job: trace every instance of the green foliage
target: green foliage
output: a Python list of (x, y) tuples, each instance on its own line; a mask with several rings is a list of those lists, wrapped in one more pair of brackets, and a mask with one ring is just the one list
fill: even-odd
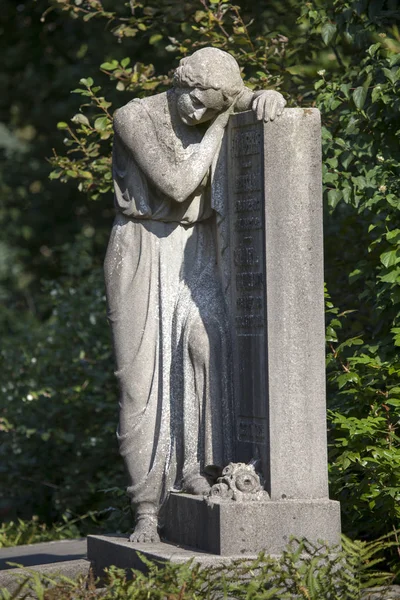
[(94, 515), (90, 513), (76, 519), (70, 519), (64, 517), (63, 522), (58, 525), (48, 526), (44, 523), (39, 521), (38, 517), (34, 516), (30, 521), (25, 521), (19, 518), (17, 522), (11, 521), (0, 524), (0, 548), (10, 547), (29, 544), (66, 539), (72, 539), (80, 537), (82, 528), (78, 528), (77, 524), (81, 524), (85, 519), (93, 519)]
[(322, 72), (314, 87), (317, 91), (315, 102), (320, 107), (324, 120), (323, 137), (325, 200), (327, 215), (326, 237), (327, 281), (336, 309), (331, 302), (328, 306), (327, 353), (330, 418), (331, 490), (342, 503), (345, 530), (354, 535), (379, 535), (397, 526), (400, 518), (400, 438), (398, 434), (398, 381), (400, 365), (396, 335), (400, 317), (397, 272), (399, 239), (397, 233), (400, 164), (399, 141), (400, 40), (396, 27), (383, 27), (389, 16), (388, 9), (372, 12), (371, 4), (366, 12), (360, 4), (337, 1), (330, 11), (320, 11), (314, 19), (311, 33), (315, 36), (334, 20), (338, 26), (335, 35), (336, 51), (343, 65), (340, 75)]
[[(35, 330), (29, 329), (20, 333), (20, 347), (16, 347), (12, 339), (4, 341), (0, 353), (2, 379), (1, 390), (4, 398), (2, 422), (2, 443), (0, 447), (0, 470), (7, 478), (7, 497), (19, 498), (22, 510), (25, 502), (43, 520), (67, 513), (84, 514), (88, 505), (93, 510), (104, 508), (107, 499), (98, 491), (123, 481), (122, 466), (118, 456), (115, 434), (117, 389), (110, 372), (112, 362), (101, 270), (92, 264), (90, 238), (77, 239), (75, 246), (61, 248), (65, 276), (57, 282), (45, 284), (45, 292), (49, 300), (51, 313), (45, 324)], [(112, 480), (109, 471), (104, 469), (105, 459), (111, 464)]]
[(66, 156), (58, 156), (54, 150), (54, 157), (50, 162), (57, 168), (50, 173), (50, 179), (59, 179), (64, 183), (70, 179), (79, 179), (78, 189), (82, 192), (87, 192), (92, 200), (97, 200), (100, 194), (110, 193), (112, 189), (111, 162), (111, 145), (110, 140), (112, 133), (112, 117), (109, 110), (112, 104), (97, 94), (101, 90), (101, 86), (94, 86), (93, 78), (83, 79), (79, 82), (85, 88), (78, 88), (72, 91), (88, 99), (81, 109), (91, 109), (91, 118), (80, 112), (71, 118), (72, 125), (62, 122), (57, 123), (58, 129), (65, 130), (68, 137), (64, 138), (64, 143), (68, 148)]
[(353, 542), (343, 537), (342, 549), (312, 544), (304, 540), (292, 539), (280, 558), (273, 558), (260, 554), (256, 560), (233, 561), (230, 565), (201, 568), (200, 564), (193, 562), (178, 564), (167, 562), (161, 566), (141, 556), (148, 572), (132, 570), (128, 577), (126, 571), (111, 567), (108, 571), (105, 584), (97, 590), (92, 576), (74, 581), (65, 577), (53, 578), (25, 569), (26, 575), (21, 578), (21, 584), (13, 595), (7, 592), (0, 596), (3, 600), (10, 600), (30, 590), (33, 598), (88, 600), (95, 597), (110, 599), (174, 599), (187, 600), (195, 598), (234, 598), (238, 600), (274, 600), (281, 599), (302, 600), (361, 600), (366, 590), (372, 586), (389, 584), (393, 578), (391, 574), (378, 571), (377, 566), (382, 560), (379, 555), (387, 544), (392, 544), (387, 540), (380, 540), (374, 543)]

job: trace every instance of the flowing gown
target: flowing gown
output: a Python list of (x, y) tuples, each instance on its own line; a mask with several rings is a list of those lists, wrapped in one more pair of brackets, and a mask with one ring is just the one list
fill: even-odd
[[(216, 247), (217, 227), (216, 212), (212, 209), (210, 177), (204, 179), (196, 191), (183, 202), (179, 203), (162, 193), (139, 168), (135, 158), (116, 133), (114, 142), (113, 173), (117, 214), (110, 239), (105, 262), (105, 274), (109, 320), (112, 330), (117, 376), (120, 388), (119, 446), (130, 477), (129, 493), (135, 506), (146, 502), (158, 507), (172, 488), (178, 489), (200, 474), (207, 465), (225, 466), (232, 458), (232, 424), (229, 328)], [(167, 94), (160, 94), (144, 100), (133, 100), (128, 106), (136, 118), (149, 120), (157, 132), (159, 151), (167, 154), (172, 161), (181, 161), (192, 149), (176, 138), (171, 146), (171, 118)]]

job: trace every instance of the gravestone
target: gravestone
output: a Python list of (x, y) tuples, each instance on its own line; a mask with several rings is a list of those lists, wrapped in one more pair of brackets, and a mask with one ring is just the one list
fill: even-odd
[(272, 500), (295, 498), (324, 498), (328, 496), (325, 387), (322, 203), (320, 121), (318, 109), (285, 109), (281, 119), (264, 124), (256, 121), (251, 113), (242, 113), (231, 118), (227, 134), (227, 169), (231, 267), (231, 299), (230, 306), (233, 337), (236, 414), (236, 460), (243, 462), (260, 458), (267, 490)]
[(145, 99), (134, 99), (115, 113), (113, 169), (116, 215), (105, 262), (107, 300), (121, 394), (118, 439), (130, 479), (129, 491), (137, 521), (128, 542), (91, 536), (88, 542), (88, 556), (102, 566), (133, 564), (130, 554), (149, 551), (148, 556), (184, 558), (180, 546), (188, 546), (203, 557), (254, 556), (261, 550), (271, 554), (281, 553), (292, 534), (333, 544), (339, 542), (340, 524), (339, 505), (328, 497), (324, 364), (324, 330), (320, 119), (318, 111), (311, 109), (284, 109), (285, 101), (278, 92), (267, 90), (254, 93), (244, 86), (237, 62), (228, 54), (216, 48), (203, 48), (182, 60), (174, 75), (174, 88)]
[(243, 463), (258, 461), (269, 497), (247, 502), (212, 498), (207, 502), (189, 495), (172, 493), (168, 502), (165, 531), (166, 539), (222, 555), (249, 554), (264, 550), (271, 553), (281, 552), (292, 534), (316, 541), (320, 539), (335, 545), (340, 542), (340, 505), (328, 498), (325, 386), (321, 145), (320, 117), (317, 109), (286, 109), (278, 120), (266, 123), (258, 121), (251, 112), (234, 115), (230, 119), (220, 157), (220, 167), (216, 169), (214, 187), (225, 198), (223, 270), (225, 275), (233, 342), (235, 426), (235, 461)]

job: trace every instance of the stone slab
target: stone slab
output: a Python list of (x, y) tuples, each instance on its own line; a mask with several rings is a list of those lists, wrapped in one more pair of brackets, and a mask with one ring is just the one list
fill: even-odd
[[(141, 554), (150, 560), (162, 563), (169, 561), (179, 565), (191, 560), (205, 567), (209, 567), (217, 565), (229, 565), (234, 560), (243, 560), (243, 555), (234, 555), (227, 557), (217, 556), (200, 550), (165, 542), (147, 544), (135, 543), (130, 542), (126, 536), (104, 535), (89, 535), (87, 539), (87, 553), (96, 577), (100, 577), (105, 569), (112, 565), (124, 569), (136, 569), (146, 572), (146, 568), (139, 555)], [(244, 557), (248, 560), (256, 559), (257, 554)]]
[(76, 560), (81, 559), (86, 557), (86, 539), (81, 539), (56, 541), (17, 546), (0, 549), (0, 570), (12, 568), (7, 563), (11, 562), (19, 564), (23, 566), (30, 567), (37, 565)]
[(395, 586), (380, 587), (372, 588), (363, 592), (362, 600), (400, 600), (400, 586), (394, 585)]
[(256, 555), (261, 551), (274, 555), (280, 554), (288, 543), (291, 536), (304, 537), (313, 542), (322, 540), (331, 546), (340, 544), (340, 506), (338, 502), (325, 499), (315, 500), (286, 500), (282, 501), (250, 502), (223, 501), (209, 504), (202, 498), (185, 494), (171, 493), (166, 506), (164, 532), (165, 538), (172, 542), (178, 543), (222, 556), (239, 556)]
[(47, 564), (42, 564), (26, 567), (26, 569), (12, 568), (0, 571), (0, 589), (7, 589), (11, 594), (17, 589), (20, 583), (28, 576), (30, 571), (35, 571), (53, 577), (60, 575), (71, 579), (75, 579), (79, 576), (89, 576), (90, 562), (85, 559), (77, 559), (51, 563)]

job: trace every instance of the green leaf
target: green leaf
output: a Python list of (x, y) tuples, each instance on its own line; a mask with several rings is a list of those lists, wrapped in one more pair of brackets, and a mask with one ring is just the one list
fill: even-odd
[(87, 117), (81, 113), (79, 113), (75, 115), (71, 119), (72, 122), (88, 126), (90, 126), (90, 123)]
[(161, 39), (162, 41), (163, 36), (160, 34), (154, 34), (150, 37), (149, 42), (150, 45), (154, 45), (157, 44)]
[(194, 16), (194, 20), (198, 23), (205, 17), (207, 16), (207, 13), (205, 11), (197, 10)]
[(370, 46), (368, 50), (368, 54), (371, 56), (374, 56), (378, 50), (380, 47), (381, 49), (381, 43), (379, 42)]
[(354, 103), (357, 109), (362, 110), (363, 106), (364, 106), (367, 95), (367, 89), (361, 86), (359, 86), (354, 90), (352, 95)]
[(95, 120), (94, 125), (95, 129), (99, 131), (104, 131), (107, 127), (108, 126), (110, 121), (108, 117), (104, 116), (105, 117), (100, 117)]
[(371, 99), (373, 103), (374, 103), (380, 99), (382, 94), (382, 86), (379, 84), (373, 88), (371, 95)]
[(360, 379), (357, 373), (352, 372), (348, 372), (341, 375), (337, 378), (337, 381), (339, 389), (341, 389), (348, 383), (359, 383)]
[(396, 250), (390, 250), (392, 251), (385, 252), (380, 255), (380, 260), (383, 265), (387, 268), (393, 266), (399, 262), (399, 259)]
[(333, 209), (335, 208), (342, 197), (342, 192), (339, 190), (333, 189), (328, 191), (328, 205)]
[(395, 229), (386, 233), (386, 239), (392, 244), (398, 244), (400, 241), (400, 229)]
[(347, 169), (350, 164), (354, 159), (355, 155), (350, 151), (345, 151), (340, 154), (340, 159), (344, 169)]
[(87, 179), (93, 179), (93, 176), (91, 172), (87, 171), (79, 171), (79, 175), (84, 178)]
[(124, 26), (122, 27), (121, 28), (121, 34), (122, 32), (125, 37), (135, 37), (137, 33), (138, 30), (132, 27)]
[(325, 23), (322, 28), (321, 31), (321, 35), (324, 42), (327, 46), (330, 44), (336, 35), (337, 29), (336, 25), (332, 23)]
[(68, 128), (68, 124), (64, 122), (58, 122), (57, 124), (57, 128), (60, 129), (66, 129)]
[(349, 282), (350, 284), (353, 283), (362, 277), (363, 274), (362, 270), (357, 268), (350, 273), (348, 277), (349, 278)]
[(384, 68), (383, 71), (384, 75), (385, 73), (386, 78), (390, 80), (392, 84), (395, 84), (399, 76), (399, 70), (395, 67), (394, 67), (391, 69)]
[(77, 89), (71, 90), (70, 94), (71, 93), (77, 93), (83, 96), (89, 96), (93, 95), (87, 90), (85, 90), (78, 88)]
[(94, 17), (95, 17), (97, 13), (95, 12), (91, 12), (93, 13), (88, 13), (83, 16), (83, 20), (84, 22), (88, 22), (90, 20)]
[(331, 326), (328, 326), (326, 332), (326, 341), (329, 342), (337, 342), (338, 340), (336, 332)]
[(130, 64), (130, 59), (131, 58), (127, 57), (125, 58), (121, 61), (121, 65), (124, 69), (125, 68)]
[(351, 45), (352, 44), (354, 40), (354, 36), (348, 31), (344, 31), (342, 35), (343, 35), (344, 39), (347, 43), (347, 44)]
[(343, 199), (346, 204), (349, 204), (351, 200), (352, 196), (352, 188), (349, 186), (345, 187), (344, 187), (342, 192), (343, 194)]
[(340, 85), (340, 89), (348, 100), (349, 97), (349, 93), (351, 88), (351, 84), (349, 83), (347, 84), (342, 84)]
[(347, 456), (346, 459), (345, 457), (342, 463), (343, 469), (346, 469), (350, 466), (351, 462)]
[(88, 87), (90, 87), (92, 86), (94, 82), (92, 78), (90, 77), (88, 78), (81, 78), (79, 82)]
[(105, 62), (100, 65), (100, 68), (104, 70), (110, 71), (115, 70), (118, 66), (118, 62), (117, 60), (113, 60), (110, 62)]
[(389, 283), (393, 283), (397, 282), (400, 276), (400, 270), (398, 269), (394, 269), (383, 275), (380, 275), (379, 278), (382, 282)]

